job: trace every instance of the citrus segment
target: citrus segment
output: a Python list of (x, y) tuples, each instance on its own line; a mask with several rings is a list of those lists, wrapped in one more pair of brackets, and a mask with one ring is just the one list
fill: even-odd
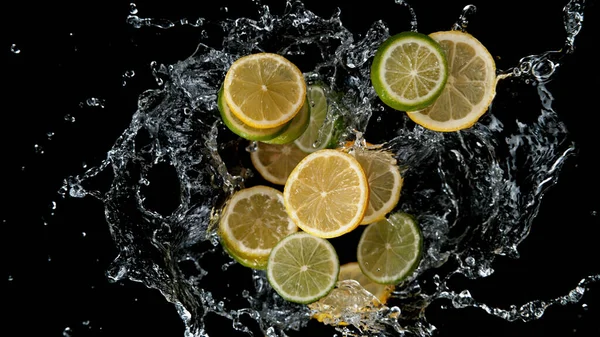
[(256, 141), (266, 141), (275, 138), (288, 128), (287, 124), (273, 128), (263, 129), (259, 129), (251, 127), (245, 124), (238, 118), (232, 114), (228, 106), (224, 101), (222, 87), (218, 94), (218, 98), (217, 102), (219, 111), (223, 122), (228, 128), (230, 130), (237, 135), (245, 139)]
[(306, 86), (303, 75), (295, 65), (281, 55), (270, 53), (258, 53), (245, 56), (238, 59), (233, 63), (227, 72), (223, 87), (225, 100), (234, 115), (244, 123), (255, 128), (273, 128), (284, 124), (291, 120), (298, 112), (304, 103), (306, 95)]
[(289, 301), (304, 304), (311, 303), (327, 295), (334, 288), (339, 272), (339, 261), (335, 249), (327, 240), (305, 233), (300, 232), (288, 236), (279, 242), (273, 249), (268, 259), (267, 272), (267, 277), (271, 285), (280, 296)]
[(289, 175), (292, 171), (303, 158), (308, 155), (293, 143), (278, 145), (274, 145), (258, 142), (257, 146), (255, 151), (251, 152), (251, 160), (254, 166), (264, 179), (274, 184), (285, 185)]
[(284, 206), (282, 193), (274, 188), (260, 185), (240, 190), (232, 195), (222, 213), (219, 225), (218, 232), (225, 248), (233, 253), (232, 257), (264, 266), (272, 248), (284, 237), (297, 231), (297, 227), (287, 214)]
[(373, 86), (377, 94), (384, 103), (397, 110), (410, 111), (421, 109), (433, 103), (440, 94), (447, 80), (447, 65), (444, 53), (437, 42), (427, 35), (415, 32), (402, 32), (387, 39), (377, 50), (371, 68), (371, 78)]
[(353, 156), (341, 151), (325, 149), (310, 154), (301, 161), (291, 173), (284, 187), (284, 198), (286, 210), (295, 223), (304, 231), (323, 238), (333, 238), (351, 231), (357, 227), (362, 220), (368, 204), (369, 191), (367, 178), (360, 164)]
[(359, 265), (363, 273), (374, 282), (382, 284), (396, 284), (411, 275), (416, 268), (420, 260), (422, 247), (422, 238), (420, 230), (414, 218), (406, 213), (398, 212), (391, 215), (386, 219), (379, 221), (367, 226), (361, 236), (357, 250), (357, 257)]
[(438, 41), (447, 55), (449, 68), (448, 81), (438, 99), (430, 106), (422, 110), (408, 113), (409, 118), (426, 128), (437, 131), (455, 131), (471, 127), (487, 110), (495, 95), (496, 85), (496, 78), (495, 61), (486, 48), (474, 37), (467, 33), (459, 31), (444, 31), (430, 34), (432, 38)]

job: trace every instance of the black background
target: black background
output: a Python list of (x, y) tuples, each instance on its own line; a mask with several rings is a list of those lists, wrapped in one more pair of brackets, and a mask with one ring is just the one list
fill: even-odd
[[(1, 168), (1, 213), (2, 327), (7, 333), (46, 336), (105, 336), (146, 335), (183, 336), (183, 326), (175, 310), (158, 292), (130, 282), (108, 283), (104, 272), (116, 254), (103, 214), (102, 204), (91, 199), (61, 199), (56, 192), (66, 176), (83, 172), (83, 163), (96, 166), (131, 119), (139, 92), (156, 86), (149, 69), (150, 61), (169, 64), (190, 56), (199, 41), (200, 28), (178, 27), (167, 31), (154, 28), (136, 29), (126, 23), (129, 2), (87, 1), (73, 4), (61, 3), (4, 2), (0, 7), (2, 71)], [(529, 237), (519, 246), (520, 259), (497, 258), (494, 275), (477, 281), (457, 280), (457, 289), (468, 288), (476, 299), (493, 306), (505, 308), (535, 299), (550, 299), (568, 293), (584, 276), (600, 273), (598, 246), (599, 225), (598, 170), (594, 165), (598, 153), (597, 53), (599, 11), (597, 3), (588, 0), (583, 28), (576, 40), (576, 52), (567, 58), (549, 87), (555, 99), (554, 107), (566, 124), (577, 147), (577, 155), (567, 160), (557, 184), (545, 196)], [(456, 20), (462, 8), (469, 3), (477, 5), (478, 13), (470, 17), (468, 29), (496, 56), (499, 70), (514, 66), (520, 57), (562, 47), (565, 36), (561, 10), (567, 1), (478, 1), (410, 1), (418, 16), (418, 30), (424, 33), (448, 29)], [(437, 336), (600, 336), (600, 284), (594, 284), (578, 304), (551, 307), (541, 319), (528, 323), (503, 321), (475, 309), (442, 309), (443, 301), (428, 308), (428, 319), (439, 328)], [(369, 1), (351, 5), (341, 1), (306, 1), (306, 7), (327, 18), (339, 6), (342, 10), (342, 22), (356, 34), (364, 33), (379, 18), (388, 24), (392, 33), (410, 29), (408, 11), (390, 1)], [(159, 4), (137, 2), (140, 16), (171, 19), (206, 17), (214, 19), (252, 15), (250, 1), (194, 2), (165, 1)], [(105, 108), (80, 106), (90, 96), (105, 99)], [(274, 14), (283, 12), (283, 1), (268, 1)], [(137, 74), (123, 86), (123, 73), (132, 69)], [(10, 51), (12, 43), (21, 51), (17, 54)], [(75, 117), (75, 122), (66, 122), (65, 117)], [(35, 153), (36, 143), (43, 153)]]

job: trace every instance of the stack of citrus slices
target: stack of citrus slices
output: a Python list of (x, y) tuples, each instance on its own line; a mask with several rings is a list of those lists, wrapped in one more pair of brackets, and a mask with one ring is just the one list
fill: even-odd
[[(415, 216), (396, 210), (403, 184), (401, 171), (393, 153), (381, 145), (370, 145), (362, 139), (337, 148), (336, 121), (330, 117), (327, 89), (318, 85), (306, 85), (303, 75), (294, 64), (278, 54), (260, 53), (241, 57), (230, 66), (218, 96), (218, 106), (224, 123), (233, 133), (256, 143), (250, 156), (254, 166), (264, 179), (277, 187), (257, 186), (242, 189), (230, 197), (221, 213), (218, 234), (225, 251), (244, 266), (265, 270), (270, 284), (281, 297), (292, 302), (308, 304), (317, 320), (333, 324), (344, 324), (343, 315), (366, 313), (385, 304), (395, 286), (413, 275), (421, 259), (423, 238)], [(384, 103), (398, 110), (406, 111), (412, 120), (429, 129), (441, 131), (457, 131), (473, 125), (486, 110), (495, 94), (495, 65), (487, 50), (471, 35), (456, 30), (425, 35), (414, 32), (402, 33), (391, 37), (381, 45), (373, 60), (371, 78), (376, 92)], [(358, 228), (363, 231), (356, 247), (356, 261), (341, 267), (335, 247), (327, 239), (339, 237)]]
[(379, 48), (372, 63), (371, 78), (374, 89), (384, 103), (397, 110), (406, 111), (412, 120), (423, 127), (436, 131), (455, 131), (471, 127), (487, 110), (495, 95), (496, 82), (495, 63), (493, 58), (484, 46), (472, 35), (459, 31), (445, 31), (426, 35), (414, 32), (406, 32), (395, 35), (386, 40)]

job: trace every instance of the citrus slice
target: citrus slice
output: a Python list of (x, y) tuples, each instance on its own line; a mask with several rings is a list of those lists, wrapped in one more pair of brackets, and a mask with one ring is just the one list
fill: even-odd
[(228, 106), (224, 101), (223, 96), (223, 89), (221, 88), (218, 93), (218, 98), (217, 102), (219, 111), (223, 122), (232, 132), (241, 137), (248, 140), (259, 141), (266, 141), (275, 138), (288, 128), (288, 124), (287, 124), (273, 128), (263, 129), (259, 129), (251, 127), (245, 124), (232, 113)]
[(279, 242), (273, 249), (268, 259), (267, 272), (267, 277), (274, 290), (284, 299), (292, 302), (305, 304), (314, 302), (327, 295), (335, 287), (339, 271), (339, 260), (333, 245), (326, 240), (309, 234), (300, 232), (288, 236)]
[(264, 179), (274, 184), (285, 185), (289, 175), (292, 171), (303, 158), (308, 155), (293, 143), (278, 145), (274, 145), (258, 142), (255, 151), (251, 152), (251, 160), (254, 166)]
[(234, 115), (244, 123), (255, 128), (271, 128), (283, 125), (292, 119), (299, 111), (305, 102), (306, 92), (306, 86), (303, 75), (295, 65), (281, 55), (270, 53), (258, 53), (245, 56), (238, 59), (233, 63), (227, 72), (223, 85), (224, 93), (224, 99)]
[(415, 122), (426, 128), (436, 131), (455, 131), (471, 127), (487, 110), (495, 95), (496, 87), (496, 73), (494, 59), (483, 45), (470, 34), (459, 31), (444, 31), (430, 34), (432, 38), (438, 41), (447, 55), (449, 67), (448, 81), (441, 94), (435, 103), (425, 109), (408, 113), (409, 117)]
[[(314, 313), (312, 317), (318, 321), (328, 324), (339, 325), (349, 325), (343, 319), (344, 315), (357, 316), (368, 316), (377, 311), (377, 308), (385, 304), (394, 290), (394, 286), (375, 283), (363, 274), (357, 262), (350, 262), (341, 266), (338, 278), (338, 286), (327, 295), (318, 301), (307, 305)], [(356, 288), (355, 284), (343, 281), (354, 280), (361, 286)]]
[(350, 152), (358, 161), (361, 165), (367, 177), (369, 186), (369, 203), (361, 224), (369, 224), (384, 219), (387, 214), (394, 209), (398, 202), (403, 183), (399, 168), (396, 160), (391, 152), (381, 149), (372, 149), (360, 147), (352, 147)]
[(297, 227), (285, 212), (282, 193), (274, 188), (260, 185), (240, 190), (232, 195), (222, 213), (219, 224), (218, 233), (226, 250), (231, 253), (232, 257), (244, 265), (251, 265), (258, 269), (264, 268), (272, 248), (284, 237), (297, 231)]
[(357, 250), (357, 259), (362, 272), (374, 282), (382, 284), (396, 284), (410, 276), (417, 267), (421, 257), (422, 245), (422, 236), (416, 221), (413, 216), (400, 212), (392, 213), (387, 219), (379, 221), (367, 226), (361, 236)]
[(362, 220), (368, 204), (369, 191), (367, 178), (360, 164), (353, 156), (338, 150), (324, 149), (310, 154), (301, 161), (291, 173), (284, 187), (284, 199), (286, 210), (297, 226), (306, 232), (322, 238), (334, 238), (349, 232), (356, 228)]
[(415, 32), (402, 32), (387, 39), (377, 50), (371, 68), (371, 80), (376, 93), (383, 102), (394, 109), (402, 111), (411, 111), (421, 109), (432, 104), (441, 93), (447, 81), (447, 64), (445, 55), (439, 44), (429, 36)]
[(287, 126), (284, 131), (275, 137), (271, 139), (263, 140), (269, 144), (287, 144), (292, 142), (299, 138), (303, 134), (307, 128), (309, 124), (310, 118), (310, 110), (308, 100), (304, 104), (301, 109), (298, 113), (291, 121), (286, 124)]
[(328, 113), (329, 109), (328, 105), (327, 96), (324, 88), (318, 85), (312, 85), (307, 87), (307, 95), (310, 111), (310, 118), (308, 126), (303, 134), (295, 141), (296, 145), (304, 151), (310, 153), (326, 148), (335, 147), (335, 140), (333, 136), (337, 128), (341, 128), (340, 123), (342, 119), (328, 120)]

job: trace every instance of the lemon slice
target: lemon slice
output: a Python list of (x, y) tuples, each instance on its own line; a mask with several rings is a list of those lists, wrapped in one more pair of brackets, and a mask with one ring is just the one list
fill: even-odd
[(305, 233), (300, 232), (288, 236), (279, 242), (273, 249), (268, 259), (267, 272), (268, 281), (276, 292), (283, 298), (292, 302), (304, 304), (311, 303), (327, 295), (335, 287), (339, 271), (339, 262), (337, 254), (331, 243), (324, 239)]
[(304, 231), (319, 237), (326, 238), (338, 237), (355, 229), (362, 220), (368, 204), (369, 191), (367, 178), (359, 162), (352, 156), (344, 152), (336, 150), (324, 149), (310, 154), (299, 163), (289, 176), (284, 188), (284, 198), (286, 210), (295, 223)]
[(384, 284), (396, 284), (410, 276), (417, 267), (421, 257), (422, 245), (422, 239), (421, 232), (413, 216), (401, 212), (392, 213), (387, 219), (379, 221), (367, 226), (361, 236), (357, 250), (357, 259), (361, 270), (368, 278), (377, 283)]
[(223, 245), (233, 258), (244, 265), (259, 269), (264, 268), (272, 248), (284, 237), (297, 231), (297, 227), (287, 214), (284, 206), (282, 193), (274, 188), (260, 185), (240, 190), (232, 195), (222, 213), (219, 224), (218, 232)]
[(306, 86), (303, 75), (295, 65), (281, 55), (269, 53), (258, 53), (245, 56), (238, 59), (233, 63), (227, 72), (223, 85), (225, 101), (234, 115), (247, 125), (258, 129), (272, 128), (283, 125), (292, 119), (300, 110), (305, 101), (306, 93)]
[(358, 161), (361, 165), (367, 177), (369, 186), (369, 204), (362, 221), (361, 224), (366, 225), (384, 219), (387, 214), (394, 209), (399, 200), (403, 182), (397, 162), (390, 151), (368, 147), (350, 147), (350, 152)]
[[(363, 274), (357, 262), (350, 262), (341, 266), (338, 278), (338, 287), (332, 290), (329, 294), (318, 301), (307, 305), (314, 313), (312, 317), (320, 322), (327, 323), (331, 323), (335, 325), (349, 325), (341, 319), (344, 314), (352, 314), (367, 315), (376, 311), (378, 307), (384, 306), (394, 290), (394, 286), (375, 283)], [(361, 289), (348, 282), (342, 282), (348, 280), (354, 280), (363, 288)], [(364, 289), (370, 294), (365, 294)]]
[(221, 115), (222, 120), (229, 130), (241, 137), (248, 140), (259, 141), (266, 141), (277, 137), (288, 128), (288, 124), (292, 123), (293, 121), (287, 124), (273, 128), (265, 129), (259, 129), (251, 127), (245, 124), (233, 114), (231, 112), (228, 106), (224, 101), (223, 96), (223, 89), (221, 88), (218, 93), (218, 98), (217, 102), (219, 111)]
[(430, 36), (439, 42), (448, 57), (449, 70), (448, 81), (441, 94), (432, 105), (422, 110), (408, 113), (408, 115), (414, 122), (434, 131), (455, 131), (471, 127), (487, 110), (495, 95), (496, 87), (496, 72), (494, 59), (484, 46), (470, 34), (459, 31), (434, 32)]
[(289, 175), (292, 171), (303, 158), (308, 155), (293, 143), (278, 145), (274, 145), (258, 142), (256, 150), (251, 153), (251, 160), (254, 166), (264, 179), (274, 184), (285, 185)]
[(310, 111), (310, 119), (307, 127), (305, 131), (299, 138), (295, 140), (296, 145), (304, 151), (310, 153), (327, 148), (335, 147), (335, 143), (334, 134), (337, 129), (341, 129), (341, 118), (328, 120), (328, 115), (329, 109), (326, 92), (322, 86), (316, 85), (311, 85), (307, 87), (307, 95)]
[(441, 93), (447, 79), (447, 64), (445, 55), (437, 42), (429, 36), (415, 32), (402, 32), (387, 39), (377, 50), (371, 68), (371, 80), (376, 93), (383, 102), (394, 109), (402, 111), (411, 111), (421, 109), (432, 104)]

